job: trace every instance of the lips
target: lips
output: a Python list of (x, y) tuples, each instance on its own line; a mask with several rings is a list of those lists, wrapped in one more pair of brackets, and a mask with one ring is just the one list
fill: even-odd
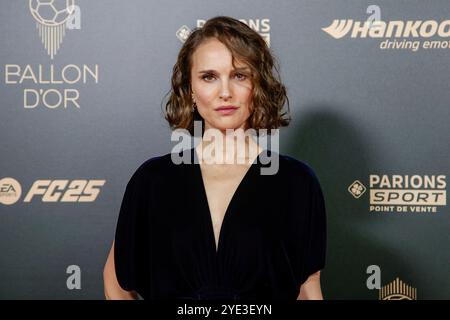
[(215, 109), (216, 111), (225, 110), (234, 110), (238, 108), (239, 107), (233, 106), (221, 106)]
[(233, 106), (221, 106), (215, 109), (220, 115), (225, 116), (233, 114), (238, 108), (239, 107)]

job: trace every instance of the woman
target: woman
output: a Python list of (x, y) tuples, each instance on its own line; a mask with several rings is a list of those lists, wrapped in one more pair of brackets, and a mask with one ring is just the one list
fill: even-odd
[[(166, 105), (166, 118), (173, 129), (186, 129), (193, 133), (195, 119), (201, 120), (204, 127), (201, 141), (195, 148), (182, 151), (179, 155), (187, 155), (191, 163), (173, 164), (171, 153), (148, 160), (137, 169), (128, 183), (121, 206), (115, 238), (104, 269), (105, 296), (109, 299), (136, 299), (139, 295), (145, 299), (322, 299), (320, 284), (320, 272), (325, 264), (326, 238), (325, 206), (322, 193), (317, 177), (308, 165), (285, 155), (271, 154), (278, 156), (279, 166), (276, 174), (262, 175), (259, 171), (266, 166), (259, 161), (264, 150), (252, 139), (240, 140), (245, 129), (273, 129), (288, 125), (289, 121), (282, 109), (287, 99), (285, 88), (278, 79), (278, 70), (268, 47), (260, 35), (243, 23), (232, 18), (220, 16), (207, 21), (203, 27), (192, 32), (182, 48), (173, 70), (171, 95)], [(212, 130), (218, 134), (214, 143), (204, 137)], [(231, 148), (222, 148), (225, 142), (242, 141)], [(218, 155), (233, 162), (217, 162)], [(233, 136), (227, 135), (227, 129), (234, 129), (237, 134)]]

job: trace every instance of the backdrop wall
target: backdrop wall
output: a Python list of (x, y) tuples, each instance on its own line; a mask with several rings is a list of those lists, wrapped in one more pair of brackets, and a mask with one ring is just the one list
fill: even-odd
[[(189, 1), (99, 0), (53, 1), (53, 7), (42, 1), (0, 1), (0, 299), (103, 299), (102, 272), (111, 243), (125, 186), (134, 170), (148, 158), (170, 152), (173, 144), (160, 106), (170, 86), (171, 70), (183, 41), (190, 30), (215, 15), (228, 15), (242, 20), (263, 35), (280, 63), (282, 80), (287, 86), (293, 121), (280, 132), (281, 152), (305, 161), (315, 169), (324, 190), (328, 216), (328, 244), (327, 265), (322, 274), (322, 287), (326, 299), (450, 299), (450, 219), (446, 196), (450, 149), (449, 139), (450, 9), (446, 0), (420, 1), (331, 1)], [(69, 15), (65, 5), (74, 3), (75, 12)]]

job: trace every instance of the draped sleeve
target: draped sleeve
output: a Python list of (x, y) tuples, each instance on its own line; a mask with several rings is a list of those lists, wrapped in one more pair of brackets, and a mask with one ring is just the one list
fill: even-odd
[(326, 211), (325, 203), (323, 193), (318, 179), (312, 168), (307, 164), (290, 157), (289, 176), (288, 205), (287, 214), (286, 246), (296, 287), (299, 288), (306, 280), (311, 275), (325, 267), (326, 258), (327, 236)]
[(312, 274), (324, 268), (326, 260), (326, 242), (327, 238), (326, 233), (326, 214), (325, 203), (322, 190), (316, 175), (314, 174), (310, 182), (310, 206), (308, 212), (308, 227), (306, 241), (307, 245), (304, 269), (303, 273), (300, 278), (302, 283)]
[(147, 195), (149, 191), (143, 169), (145, 165), (141, 165), (132, 176), (126, 186), (121, 205), (116, 227), (114, 251), (114, 258), (116, 275), (119, 285), (125, 290), (129, 291), (133, 290), (145, 296), (147, 276), (148, 278), (148, 225), (148, 208), (149, 200)]

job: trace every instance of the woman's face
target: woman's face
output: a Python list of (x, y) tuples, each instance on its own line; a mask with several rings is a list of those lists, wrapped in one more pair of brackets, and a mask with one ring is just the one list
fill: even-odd
[[(236, 129), (241, 128), (246, 130), (246, 122), (250, 115), (250, 111), (252, 90), (251, 71), (246, 65), (236, 60), (236, 71), (233, 67), (232, 62), (232, 56), (227, 47), (215, 38), (211, 38), (201, 44), (192, 55), (191, 85), (194, 100), (197, 106), (198, 111), (205, 122), (205, 130), (211, 128), (215, 128), (225, 132), (226, 129)], [(221, 109), (221, 107), (231, 107), (235, 108)]]

